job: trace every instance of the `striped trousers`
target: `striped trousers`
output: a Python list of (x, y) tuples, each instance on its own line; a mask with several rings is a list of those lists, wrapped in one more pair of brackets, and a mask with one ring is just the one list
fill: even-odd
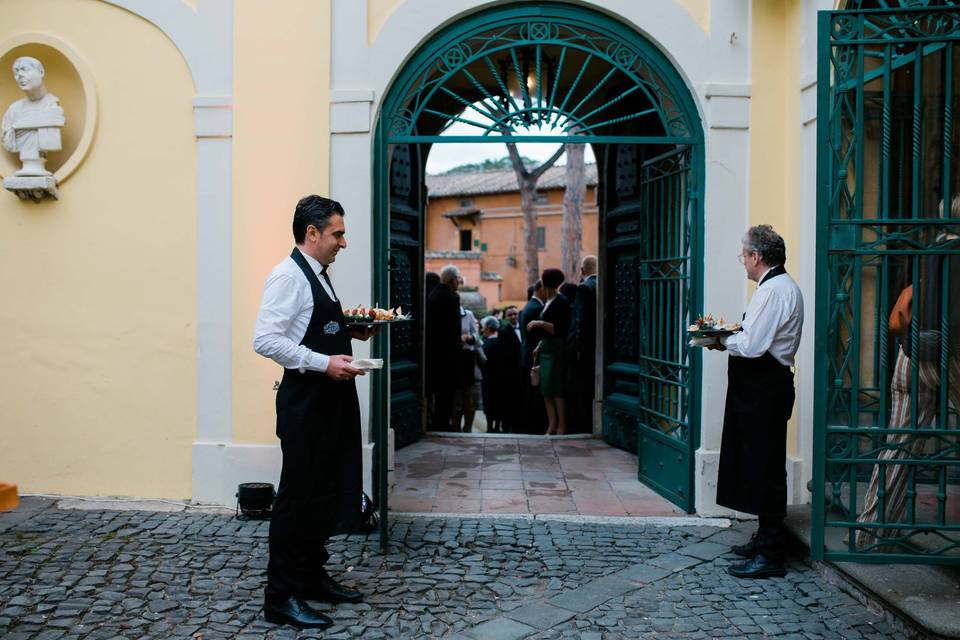
[[(881, 497), (880, 486), (881, 475), (885, 475), (883, 498), (883, 523), (900, 523), (907, 506), (908, 467), (895, 463), (877, 464), (874, 467), (865, 497), (864, 509), (857, 518), (858, 522), (879, 522)], [(912, 364), (910, 358), (900, 348), (897, 358), (891, 383), (891, 404), (889, 428), (901, 429), (912, 428), (911, 388), (912, 380)], [(919, 378), (916, 414), (916, 428), (922, 428), (933, 423), (938, 411), (940, 387), (940, 367), (933, 362), (923, 362), (918, 366)], [(928, 444), (928, 438), (918, 437), (911, 434), (889, 434), (884, 443), (888, 446), (879, 454), (878, 459), (884, 461), (892, 461), (922, 456)], [(905, 532), (894, 528), (880, 528), (858, 529), (855, 536), (856, 547), (860, 549)], [(960, 410), (960, 355), (955, 351), (949, 365), (949, 398), (955, 410)], [(884, 550), (889, 550), (890, 546), (886, 544)]]

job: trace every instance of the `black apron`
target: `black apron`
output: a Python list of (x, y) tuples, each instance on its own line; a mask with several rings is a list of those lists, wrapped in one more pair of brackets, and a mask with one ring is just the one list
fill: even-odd
[[(780, 517), (785, 516), (787, 493), (785, 462), (787, 423), (791, 415), (795, 396), (792, 371), (789, 366), (781, 364), (768, 352), (757, 358), (730, 357), (728, 364), (728, 383), (723, 426), (717, 492), (717, 504), (734, 510), (757, 515)], [(770, 271), (761, 283), (786, 272), (781, 266)]]
[[(283, 458), (282, 470), (270, 525), (270, 556), (268, 571), (267, 597), (279, 599), (307, 592), (321, 573), (328, 556), (324, 546), (329, 536), (356, 531), (360, 520), (362, 481), (360, 414), (355, 381), (333, 381), (322, 372), (285, 369), (276, 397), (277, 435), (280, 439)], [(329, 355), (352, 354), (351, 341), (340, 303), (329, 297), (300, 251), (295, 248), (291, 255), (310, 283), (313, 299), (313, 312), (301, 344), (316, 352)]]

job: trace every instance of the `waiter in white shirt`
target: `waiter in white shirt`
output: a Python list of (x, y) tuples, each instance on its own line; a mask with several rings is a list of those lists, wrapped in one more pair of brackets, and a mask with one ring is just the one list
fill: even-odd
[(720, 343), (707, 347), (729, 351), (728, 384), (723, 427), (716, 503), (734, 510), (759, 515), (759, 529), (747, 544), (735, 546), (732, 551), (748, 560), (728, 568), (728, 573), (739, 578), (757, 578), (784, 575), (783, 522), (786, 511), (786, 433), (795, 398), (792, 368), (801, 337), (803, 302), (800, 289), (785, 270), (785, 243), (769, 224), (749, 228), (744, 237), (740, 260), (744, 265), (748, 279), (759, 283), (744, 315), (742, 332), (721, 339)]
[(374, 332), (348, 328), (326, 269), (346, 245), (343, 208), (335, 201), (311, 194), (298, 201), (293, 218), (293, 233), (296, 245), (290, 256), (275, 267), (267, 279), (256, 323), (253, 349), (285, 368), (276, 398), (277, 430), (283, 456), (282, 469), (269, 530), (269, 557), (264, 612), (267, 621), (304, 628), (327, 628), (333, 620), (308, 605), (306, 600), (360, 603), (362, 594), (339, 584), (323, 568), (329, 556), (324, 546), (330, 536), (356, 531), (360, 516), (362, 481), (360, 413), (354, 377), (364, 373), (352, 365), (351, 338), (367, 340)]

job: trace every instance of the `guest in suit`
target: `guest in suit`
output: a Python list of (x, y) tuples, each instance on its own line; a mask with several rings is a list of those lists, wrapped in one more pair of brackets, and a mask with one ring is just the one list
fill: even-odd
[(532, 386), (530, 372), (534, 362), (534, 357), (533, 353), (537, 346), (539, 339), (531, 339), (526, 328), (530, 321), (538, 320), (543, 308), (543, 282), (539, 280), (528, 288), (528, 301), (519, 314), (519, 327), (521, 334), (521, 379), (523, 400), (522, 405), (522, 412), (515, 433), (536, 434), (542, 434), (546, 427), (547, 421), (543, 400), (538, 386)]
[(569, 426), (572, 432), (592, 433), (593, 427), (593, 408), (596, 380), (596, 340), (597, 260), (595, 256), (589, 255), (581, 259), (580, 272), (581, 280), (572, 303), (572, 313), (571, 326), (568, 340), (571, 360), (570, 373), (570, 409), (568, 413), (573, 422)]
[(515, 305), (510, 305), (504, 311), (505, 320), (499, 330), (498, 341), (503, 363), (501, 377), (504, 383), (499, 386), (503, 405), (506, 409), (501, 425), (505, 432), (514, 432), (522, 421), (524, 414), (522, 410), (524, 394), (522, 359), (522, 341), (519, 321), (520, 311)]
[(536, 358), (540, 367), (540, 391), (543, 397), (548, 420), (546, 435), (562, 435), (567, 432), (565, 399), (566, 393), (566, 345), (571, 315), (570, 303), (558, 290), (563, 283), (564, 275), (560, 269), (549, 268), (543, 271), (541, 279), (546, 300), (540, 318), (527, 323), (526, 329), (531, 340), (537, 339)]
[(460, 298), (457, 293), (461, 280), (459, 269), (454, 265), (448, 265), (441, 270), (440, 281), (427, 298), (425, 324), (426, 391), (433, 396), (434, 412), (429, 431), (449, 431), (454, 394), (459, 382), (458, 369), (461, 359), (461, 333)]
[(481, 349), (484, 355), (484, 362), (481, 385), (483, 410), (486, 418), (488, 433), (503, 433), (505, 414), (511, 407), (504, 402), (504, 379), (503, 375), (505, 351), (504, 346), (499, 335), (500, 324), (496, 317), (492, 315), (483, 318), (480, 322), (482, 341)]

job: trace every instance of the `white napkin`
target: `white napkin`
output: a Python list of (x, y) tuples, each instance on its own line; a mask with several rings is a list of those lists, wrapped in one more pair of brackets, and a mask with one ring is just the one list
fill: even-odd
[(383, 359), (373, 358), (365, 359), (361, 358), (352, 360), (351, 365), (356, 368), (364, 370), (382, 369), (383, 365)]
[(703, 347), (709, 345), (715, 344), (719, 344), (719, 339), (715, 336), (709, 336), (707, 337), (693, 337), (690, 339), (689, 346), (694, 347)]

